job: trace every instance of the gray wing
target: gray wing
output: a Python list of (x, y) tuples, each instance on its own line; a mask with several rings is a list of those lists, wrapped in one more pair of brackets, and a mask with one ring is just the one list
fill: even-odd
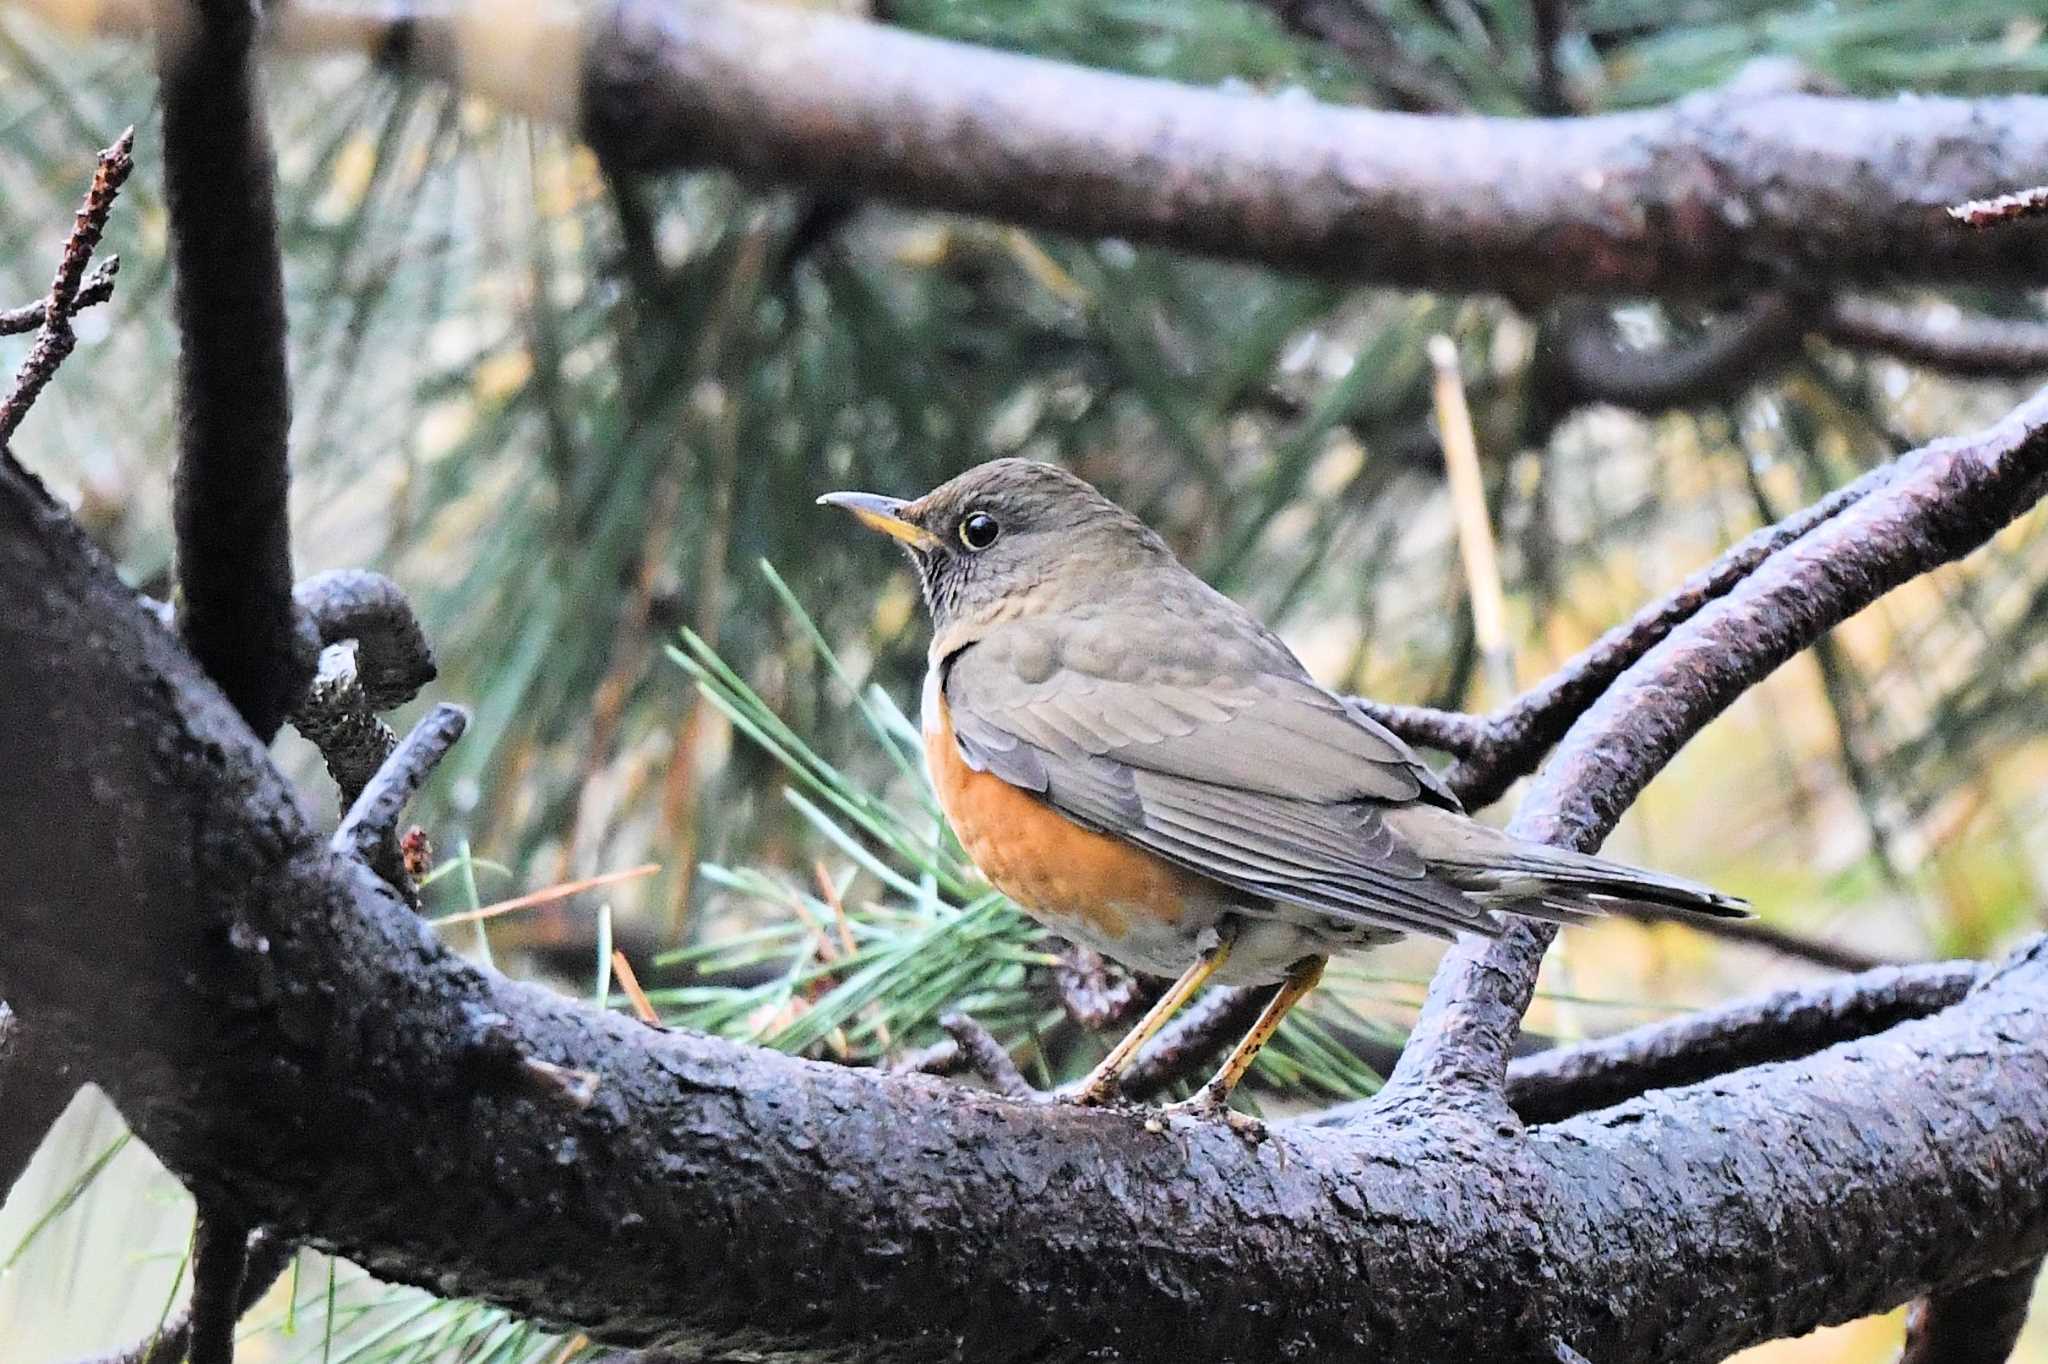
[[(1309, 907), (1346, 922), (1435, 935), (1498, 931), (1497, 921), (1458, 891), (1430, 877), (1427, 866), (1387, 825), (1382, 806), (1419, 801), (1456, 807), (1434, 776), (1400, 740), (1310, 681), (1288, 654), (1286, 672), (1219, 668), (1216, 639), (1189, 650), (1184, 632), (1122, 621), (1113, 640), (1089, 623), (1067, 620), (1057, 631), (1020, 623), (993, 632), (949, 657), (942, 681), (957, 742), (967, 764), (1033, 792), (1082, 825), (1121, 836), (1169, 860), (1245, 893), (1250, 906), (1277, 901)], [(1267, 641), (1246, 640), (1241, 647), (1267, 653)], [(1128, 675), (1142, 658), (1144, 680)]]

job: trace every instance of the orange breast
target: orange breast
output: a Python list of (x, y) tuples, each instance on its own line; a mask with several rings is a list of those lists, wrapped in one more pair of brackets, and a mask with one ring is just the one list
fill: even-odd
[(1085, 938), (1119, 940), (1131, 933), (1133, 915), (1165, 924), (1178, 923), (1191, 898), (1199, 898), (1206, 881), (1118, 838), (1081, 828), (1034, 795), (969, 766), (960, 755), (944, 695), (939, 696), (924, 737), (928, 763), (943, 810), (966, 852), (993, 885), (1056, 931), (1067, 930)]

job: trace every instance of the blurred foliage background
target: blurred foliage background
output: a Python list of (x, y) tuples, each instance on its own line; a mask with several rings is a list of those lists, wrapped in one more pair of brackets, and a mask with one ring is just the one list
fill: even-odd
[[(1815, 345), (1736, 401), (1645, 417), (1593, 406), (1555, 419), (1532, 392), (1543, 323), (1498, 300), (1359, 290), (1131, 248), (747, 186), (719, 173), (624, 181), (557, 130), (514, 121), (443, 86), (287, 57), (271, 70), (296, 393), (294, 517), (299, 570), (379, 566), (411, 591), (444, 666), (432, 696), (472, 705), (477, 720), (419, 812), (444, 857), (436, 913), (653, 861), (661, 873), (449, 932), (467, 950), (589, 990), (601, 939), (621, 944), (670, 1018), (863, 1062), (932, 1042), (941, 1009), (967, 1003), (1043, 1078), (1085, 1066), (1099, 1044), (1065, 1035), (1045, 985), (1053, 945), (978, 887), (939, 833), (893, 706), (913, 707), (925, 639), (909, 573), (891, 551), (812, 505), (832, 487), (913, 494), (979, 460), (1008, 453), (1065, 462), (1150, 519), (1194, 566), (1277, 625), (1326, 683), (1388, 699), (1480, 708), (1500, 701), (1479, 662), (1430, 413), (1427, 338), (1453, 337), (1474, 400), (1510, 610), (1513, 677), (1525, 686), (1737, 537), (1909, 446), (1998, 417), (2023, 391)], [(2046, 547), (2037, 514), (1968, 562), (1900, 592), (1750, 694), (1655, 784), (1609, 848), (1747, 894), (1772, 924), (1898, 958), (1985, 954), (2042, 922)], [(2021, 3), (1585, 0), (1545, 74), (1528, 0), (1382, 0), (1345, 6), (1368, 40), (1337, 47), (1284, 22), (1316, 7), (1235, 0), (892, 0), (883, 18), (934, 33), (1134, 71), (1392, 107), (1518, 113), (1628, 109), (1724, 83), (1756, 57), (1792, 58), (1829, 89), (1986, 94), (2048, 90), (2042, 23)], [(80, 317), (81, 347), (16, 444), (140, 585), (161, 591), (168, 561), (171, 331), (149, 55), (138, 43), (88, 41), (52, 15), (0, 9), (0, 302), (40, 294), (94, 149), (134, 122), (141, 163), (110, 233), (124, 266), (115, 302)], [(99, 1103), (77, 1103), (0, 1216), (0, 1336), (8, 1360), (66, 1359), (146, 1334), (179, 1292), (191, 1207)], [(577, 1348), (486, 1311), (380, 1288), (311, 1254), (252, 1326), (245, 1359), (560, 1359)], [(1569, 935), (1530, 1027), (1566, 1038), (1813, 976), (1813, 968), (1665, 928), (1616, 923)], [(1415, 946), (1340, 976), (1261, 1073), (1268, 1107), (1370, 1089), (1342, 1029), (1399, 1037), (1434, 955)], [(1889, 1359), (1897, 1316), (1754, 1352), (1756, 1361)], [(1649, 347), (1696, 334), (1703, 318), (1647, 300), (1614, 309), (1621, 336)], [(2042, 300), (1964, 292), (1942, 301), (1987, 314), (2032, 315)], [(281, 744), (310, 793), (329, 789), (309, 748)]]

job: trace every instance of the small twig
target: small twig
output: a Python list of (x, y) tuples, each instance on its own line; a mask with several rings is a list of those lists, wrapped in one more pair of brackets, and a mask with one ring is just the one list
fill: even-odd
[(1709, 604), (1727, 595), (1777, 552), (1888, 484), (1899, 472), (1895, 462), (1877, 468), (1801, 511), (1749, 535), (1675, 589), (1602, 637), (1502, 711), (1484, 721), (1488, 732), (1485, 742), (1446, 775), (1447, 783), (1471, 809), (1489, 804), (1522, 776), (1534, 771), (1544, 754), (1623, 672)]
[[(111, 299), (120, 265), (120, 256), (110, 256), (96, 267), (83, 281), (68, 310), (71, 316)], [(49, 300), (47, 296), (32, 303), (0, 311), (0, 337), (23, 334), (44, 326), (48, 318)]]
[(1005, 1096), (1016, 1098), (1032, 1097), (1038, 1092), (1023, 1075), (1007, 1052), (981, 1024), (964, 1013), (952, 1012), (942, 1016), (938, 1022), (958, 1046), (960, 1057), (965, 1066)]
[[(12, 388), (0, 405), (0, 451), (5, 449), (25, 416), (77, 342), (70, 320), (77, 307), (88, 264), (102, 237), (109, 214), (120, 189), (133, 168), (132, 150), (134, 133), (132, 126), (98, 156), (94, 178), (78, 211), (49, 293), (42, 304), (41, 330), (19, 368)], [(102, 268), (110, 293), (114, 261)]]
[(596, 1072), (567, 1067), (532, 1057), (522, 1057), (520, 1061), (522, 1072), (537, 1092), (559, 1100), (578, 1110), (587, 1109), (595, 1100), (601, 1078)]
[(297, 584), (292, 597), (301, 617), (322, 648), (313, 680), (289, 717), (294, 727), (320, 750), (345, 811), (396, 746), (396, 734), (377, 716), (410, 701), (438, 673), (431, 651), (404, 591), (386, 576), (360, 569), (318, 574)]
[(1979, 229), (2014, 221), (2048, 212), (2048, 186), (2038, 186), (1984, 199), (1971, 200), (1949, 207), (1948, 213), (1966, 226)]
[(1483, 753), (1498, 740), (1495, 734), (1495, 722), (1484, 716), (1429, 707), (1381, 702), (1360, 695), (1343, 698), (1350, 708), (1369, 717), (1411, 743), (1440, 750), (1458, 757), (1468, 757)]
[(1674, 924), (1706, 936), (1774, 952), (1779, 955), (1844, 972), (1863, 972), (1898, 964), (1894, 959), (1845, 945), (1799, 935), (1756, 918), (1735, 919), (1711, 915), (1689, 914), (1649, 905), (1618, 904), (1610, 907), (1613, 914), (1647, 924)]
[(437, 665), (419, 620), (403, 590), (388, 576), (367, 570), (349, 569), (318, 573), (298, 582), (293, 591), (294, 604), (306, 616), (322, 646), (353, 640), (359, 644), (358, 678), (369, 705), (382, 712), (405, 705), (437, 677)]
[(397, 826), (405, 808), (436, 765), (462, 735), (469, 719), (461, 707), (440, 703), (422, 719), (364, 787), (330, 840), (335, 851), (363, 858), (395, 886), (402, 886), (403, 868), (400, 864), (383, 865), (386, 850), (396, 848)]
[(362, 682), (361, 645), (353, 639), (324, 646), (311, 684), (289, 717), (293, 727), (318, 749), (337, 789), (341, 808), (347, 809), (398, 744), (395, 732), (378, 715)]
[(965, 1068), (966, 1062), (962, 1049), (956, 1041), (948, 1038), (904, 1052), (888, 1063), (887, 1070), (889, 1074), (922, 1074), (938, 1076), (958, 1075)]

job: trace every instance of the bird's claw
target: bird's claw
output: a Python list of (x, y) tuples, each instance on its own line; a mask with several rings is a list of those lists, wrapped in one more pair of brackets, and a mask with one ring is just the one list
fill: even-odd
[(1206, 1085), (1190, 1098), (1168, 1106), (1162, 1111), (1172, 1117), (1184, 1117), (1210, 1122), (1221, 1121), (1246, 1140), (1256, 1143), (1264, 1141), (1269, 1136), (1265, 1123), (1258, 1118), (1231, 1108), (1228, 1101), (1228, 1095), (1212, 1085)]

